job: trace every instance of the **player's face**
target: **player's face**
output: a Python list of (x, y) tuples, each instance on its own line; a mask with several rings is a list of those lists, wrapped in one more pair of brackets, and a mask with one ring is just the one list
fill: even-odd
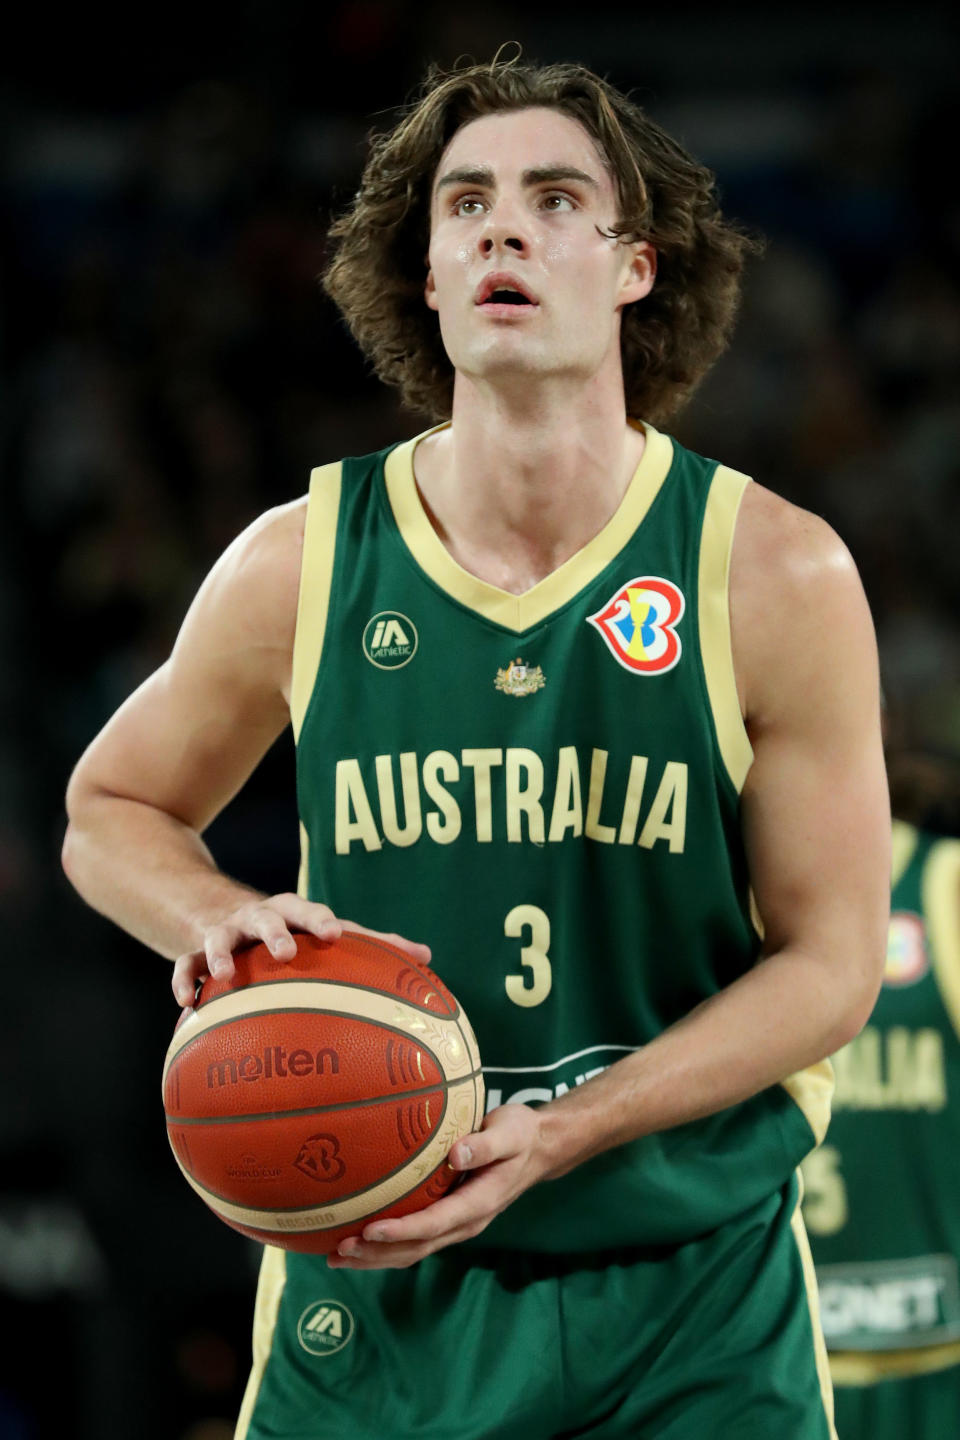
[(445, 349), (459, 374), (492, 381), (565, 374), (586, 381), (606, 367), (619, 367), (620, 309), (650, 292), (655, 272), (655, 252), (649, 244), (626, 245), (602, 234), (619, 218), (615, 184), (591, 137), (577, 121), (558, 111), (540, 107), (482, 117), (462, 127), (447, 146), (434, 177), (425, 302), (438, 312)]

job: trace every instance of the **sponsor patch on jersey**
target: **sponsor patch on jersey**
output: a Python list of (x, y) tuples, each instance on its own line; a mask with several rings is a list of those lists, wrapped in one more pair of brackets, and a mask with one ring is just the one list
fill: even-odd
[(321, 1357), (333, 1355), (344, 1348), (354, 1336), (355, 1322), (352, 1312), (338, 1301), (327, 1299), (314, 1302), (303, 1311), (298, 1322), (297, 1333), (300, 1346), (310, 1354)]
[(514, 661), (510, 661), (506, 667), (498, 668), (494, 683), (496, 689), (504, 693), (519, 697), (528, 696), (543, 688), (546, 682), (541, 667), (529, 665), (519, 657)]
[(595, 627), (620, 665), (635, 674), (662, 674), (672, 669), (679, 662), (682, 646), (675, 628), (685, 612), (685, 598), (674, 582), (658, 577), (647, 576), (634, 578), (618, 590), (602, 608), (586, 619)]
[(417, 651), (419, 638), (416, 627), (407, 615), (389, 610), (376, 613), (368, 622), (363, 631), (362, 646), (366, 658), (375, 666), (382, 669), (398, 669), (409, 663)]
[(930, 969), (925, 927), (922, 917), (914, 912), (896, 911), (891, 914), (888, 933), (887, 955), (883, 979), (884, 986), (897, 987), (912, 985), (924, 977)]

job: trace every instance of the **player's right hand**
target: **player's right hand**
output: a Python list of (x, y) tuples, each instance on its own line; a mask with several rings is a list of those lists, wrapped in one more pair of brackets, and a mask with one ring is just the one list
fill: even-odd
[(291, 961), (297, 953), (293, 932), (306, 932), (332, 944), (346, 931), (363, 934), (386, 941), (403, 951), (417, 964), (430, 964), (430, 947), (392, 933), (379, 932), (335, 916), (328, 906), (306, 900), (292, 892), (278, 895), (253, 898), (204, 932), (202, 948), (185, 953), (176, 960), (172, 980), (173, 995), (182, 1007), (191, 1007), (195, 1001), (197, 983), (207, 975), (229, 982), (234, 974), (233, 954), (241, 947), (252, 942), (263, 941), (277, 960)]

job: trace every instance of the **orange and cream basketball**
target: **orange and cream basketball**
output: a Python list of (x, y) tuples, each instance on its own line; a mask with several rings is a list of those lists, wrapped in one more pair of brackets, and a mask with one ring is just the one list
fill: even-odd
[(177, 1025), (166, 1055), (162, 1085), (168, 1135), (175, 1158), (188, 1182), (222, 1221), (257, 1240), (292, 1250), (325, 1253), (376, 1217), (405, 1215), (442, 1197), (457, 1177), (445, 1162), (457, 1138), (478, 1128), (483, 1117), (484, 1087), (475, 1037), (456, 999), (435, 974), (384, 941), (346, 932), (340, 941), (328, 945), (308, 935), (296, 935), (298, 954), (290, 963), (274, 959), (265, 945), (256, 945), (235, 956), (236, 974), (230, 984), (208, 978), (193, 1011)]

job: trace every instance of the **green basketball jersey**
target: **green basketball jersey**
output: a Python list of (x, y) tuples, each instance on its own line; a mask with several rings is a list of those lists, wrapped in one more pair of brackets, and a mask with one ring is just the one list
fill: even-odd
[[(937, 839), (898, 822), (894, 827), (894, 870), (887, 964), (882, 989), (870, 1021), (858, 1037), (835, 1057), (836, 1093), (827, 1143), (805, 1163), (805, 1217), (820, 1281), (823, 1328), (832, 1351), (876, 1353), (878, 1374), (890, 1372), (889, 1353), (942, 1347), (943, 1363), (960, 1359), (960, 1071), (960, 841)], [(928, 1363), (920, 1354), (892, 1366), (903, 1374)], [(869, 1366), (850, 1372), (854, 1378), (872, 1373)]]
[[(420, 502), (413, 471), (414, 442), (313, 472), (294, 660), (293, 708), (303, 849), (302, 891), (348, 919), (429, 943), (437, 971), (463, 1004), (478, 1037), (490, 1107), (558, 1097), (646, 1043), (750, 968), (759, 954), (738, 821), (739, 794), (751, 757), (733, 677), (727, 602), (728, 556), (746, 478), (693, 454), (648, 426), (645, 453), (616, 515), (578, 554), (523, 596), (506, 593), (461, 570), (439, 540)], [(680, 1242), (712, 1229), (783, 1185), (825, 1126), (830, 1067), (825, 1065), (706, 1119), (620, 1147), (523, 1196), (484, 1232), (481, 1244), (550, 1252)]]

